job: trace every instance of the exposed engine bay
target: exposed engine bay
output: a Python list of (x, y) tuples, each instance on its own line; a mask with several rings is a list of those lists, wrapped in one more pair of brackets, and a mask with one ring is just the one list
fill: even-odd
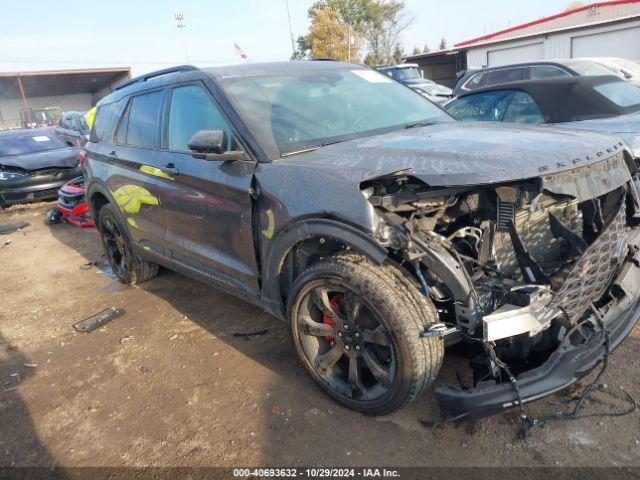
[[(457, 340), (474, 338), (493, 343), (500, 357), (523, 363), (519, 372), (540, 364), (564, 339), (568, 332), (577, 339), (595, 305), (602, 314), (617, 307), (624, 287), (613, 282), (631, 248), (628, 241), (630, 226), (635, 224), (638, 201), (637, 187), (632, 179), (636, 172), (636, 166), (620, 152), (606, 160), (562, 173), (504, 184), (432, 189), (409, 175), (398, 174), (363, 186), (363, 193), (385, 220), (377, 232), (377, 239), (398, 255), (398, 261), (412, 269), (436, 307), (443, 325), (458, 332)], [(497, 369), (488, 358), (481, 372), (492, 371), (497, 376)]]

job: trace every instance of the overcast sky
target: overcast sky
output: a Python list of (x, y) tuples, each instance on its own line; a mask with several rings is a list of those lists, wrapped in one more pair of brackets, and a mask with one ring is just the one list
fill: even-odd
[[(184, 31), (190, 62), (199, 66), (238, 63), (233, 47), (235, 41), (254, 62), (287, 60), (292, 52), (287, 17), (286, 0), (82, 0), (0, 0), (0, 18), (2, 22), (0, 33), (0, 71), (38, 70), (108, 66), (131, 66), (135, 75), (155, 69), (187, 62), (174, 14), (179, 11), (184, 13), (186, 27)], [(564, 10), (569, 0), (526, 1), (522, 0), (406, 0), (407, 8), (415, 20), (403, 36), (402, 43), (408, 53), (417, 45), (422, 48), (425, 43), (435, 50), (442, 36), (451, 44)], [(295, 36), (306, 33), (309, 23), (306, 12), (313, 0), (291, 0)]]

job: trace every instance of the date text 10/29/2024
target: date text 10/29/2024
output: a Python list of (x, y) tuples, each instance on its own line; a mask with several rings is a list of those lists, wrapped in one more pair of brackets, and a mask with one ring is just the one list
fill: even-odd
[(257, 468), (253, 469), (247, 468), (237, 468), (233, 470), (233, 476), (241, 478), (244, 477), (261, 478), (278, 477), (301, 478), (394, 478), (400, 477), (400, 473), (396, 470), (383, 468), (362, 468), (358, 469), (350, 468)]

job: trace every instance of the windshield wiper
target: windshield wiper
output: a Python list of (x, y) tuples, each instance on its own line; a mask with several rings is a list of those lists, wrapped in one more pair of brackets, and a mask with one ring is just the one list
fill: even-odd
[(314, 151), (321, 147), (310, 147), (312, 148), (301, 149), (301, 150), (283, 153), (279, 157), (284, 158)]
[(439, 123), (438, 121), (422, 121), (420, 122), (416, 122), (405, 124), (404, 128), (406, 129), (410, 129), (419, 127), (423, 127), (433, 125)]

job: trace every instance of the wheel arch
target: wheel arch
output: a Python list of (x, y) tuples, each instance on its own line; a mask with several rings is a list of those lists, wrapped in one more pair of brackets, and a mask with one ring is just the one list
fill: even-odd
[(376, 264), (380, 265), (388, 258), (388, 250), (376, 242), (373, 238), (357, 228), (336, 220), (325, 218), (308, 218), (297, 222), (280, 231), (275, 237), (267, 249), (263, 266), (263, 295), (268, 301), (277, 303), (279, 311), (285, 314), (286, 297), (295, 278), (311, 263), (317, 258), (344, 250), (351, 250), (366, 256)]
[[(86, 198), (89, 205), (92, 216), (96, 225), (98, 224), (98, 218), (100, 209), (106, 204), (111, 203), (117, 206), (117, 203), (106, 186), (94, 181), (89, 184), (86, 191)], [(121, 212), (118, 207), (118, 212)]]

